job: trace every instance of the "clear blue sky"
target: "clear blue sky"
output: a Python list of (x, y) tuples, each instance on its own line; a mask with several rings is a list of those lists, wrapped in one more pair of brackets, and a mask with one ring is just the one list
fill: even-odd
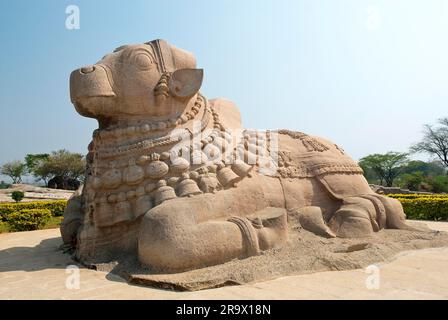
[[(421, 137), (422, 125), (448, 115), (448, 2), (443, 0), (397, 0), (393, 1), (357, 0), (320, 0), (262, 1), (258, 0), (186, 1), (78, 1), (46, 0), (37, 1), (2, 1), (0, 13), (0, 91), (1, 110), (0, 129), (0, 163), (23, 158), (25, 154), (47, 152), (63, 148), (84, 153), (97, 122), (77, 115), (69, 100), (68, 79), (72, 69), (95, 62), (119, 45), (144, 42), (160, 37), (196, 54), (199, 66), (205, 68), (205, 81), (202, 91), (208, 97), (225, 97), (236, 102), (241, 110), (245, 126), (255, 128), (290, 128), (329, 138), (342, 146), (356, 159), (371, 153), (381, 153), (391, 150), (404, 151)], [(80, 30), (65, 29), (66, 5), (77, 4), (80, 9)]]

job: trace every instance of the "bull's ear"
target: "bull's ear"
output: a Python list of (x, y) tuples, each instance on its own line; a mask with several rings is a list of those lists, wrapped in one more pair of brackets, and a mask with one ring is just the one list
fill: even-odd
[(179, 69), (174, 72), (171, 76), (168, 84), (171, 95), (177, 98), (184, 99), (191, 97), (198, 92), (202, 84), (203, 78), (203, 69)]

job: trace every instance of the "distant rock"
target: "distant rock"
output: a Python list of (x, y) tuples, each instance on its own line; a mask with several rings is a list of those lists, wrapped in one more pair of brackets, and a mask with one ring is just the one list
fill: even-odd
[(11, 197), (12, 192), (17, 191), (21, 191), (25, 193), (25, 196), (22, 202), (26, 202), (40, 200), (66, 200), (70, 198), (75, 191), (67, 190), (44, 188), (26, 184), (13, 184), (9, 189), (0, 189), (0, 202), (14, 202)]
[(404, 189), (397, 187), (387, 187), (378, 185), (370, 184), (371, 189), (376, 193), (381, 194), (434, 194), (430, 192), (412, 191), (408, 189)]

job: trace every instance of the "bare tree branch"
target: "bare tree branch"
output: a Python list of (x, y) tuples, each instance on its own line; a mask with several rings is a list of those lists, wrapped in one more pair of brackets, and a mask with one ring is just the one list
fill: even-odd
[(435, 127), (431, 125), (424, 125), (423, 135), (423, 139), (419, 142), (410, 147), (410, 151), (413, 153), (425, 153), (430, 155), (435, 156), (448, 168), (448, 118), (443, 118), (438, 120), (439, 127)]

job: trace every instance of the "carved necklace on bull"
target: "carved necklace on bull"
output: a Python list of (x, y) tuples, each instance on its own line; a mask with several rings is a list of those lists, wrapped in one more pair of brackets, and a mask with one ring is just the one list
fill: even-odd
[[(198, 194), (214, 192), (235, 186), (237, 182), (248, 176), (254, 165), (249, 165), (243, 160), (232, 161), (229, 165), (219, 156), (224, 154), (233, 138), (225, 129), (221, 123), (219, 115), (208, 102), (205, 97), (198, 93), (193, 107), (178, 118), (173, 120), (105, 130), (97, 130), (94, 134), (93, 142), (89, 149), (91, 161), (90, 166), (90, 185), (94, 195), (90, 200), (98, 205), (102, 203), (120, 207), (139, 204), (140, 208), (137, 212), (142, 212), (167, 200), (178, 197), (193, 196)], [(181, 126), (195, 119), (202, 109), (203, 111), (200, 126), (201, 139), (200, 146), (196, 151), (191, 144), (178, 147), (171, 148), (172, 144), (179, 144), (183, 137), (170, 134), (166, 136), (147, 139), (143, 138), (147, 133)], [(252, 132), (246, 132), (239, 143), (229, 154), (235, 160), (237, 151), (247, 155), (248, 146), (257, 134)], [(134, 142), (115, 146), (106, 144), (108, 140), (113, 140), (122, 136), (131, 137), (141, 137)], [(164, 94), (163, 86), (169, 77), (162, 77), (157, 88), (159, 94)], [(209, 134), (201, 135), (209, 125), (211, 117), (213, 128)], [(192, 137), (192, 132), (187, 128), (188, 134)], [(178, 157), (171, 157), (174, 151)], [(187, 160), (185, 154), (190, 154)], [(148, 195), (152, 201), (147, 201)], [(215, 154), (219, 155), (217, 160)]]

